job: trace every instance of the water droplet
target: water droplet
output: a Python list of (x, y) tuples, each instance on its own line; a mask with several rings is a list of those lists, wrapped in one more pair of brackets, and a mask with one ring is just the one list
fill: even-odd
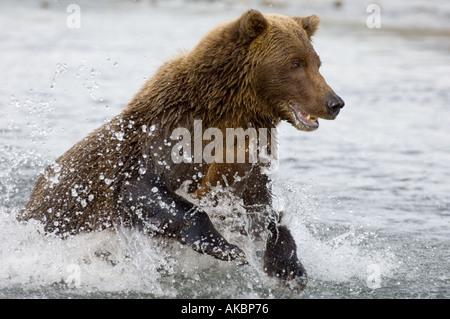
[(124, 136), (124, 133), (122, 132), (115, 132), (115, 137), (116, 135), (117, 140), (122, 141)]

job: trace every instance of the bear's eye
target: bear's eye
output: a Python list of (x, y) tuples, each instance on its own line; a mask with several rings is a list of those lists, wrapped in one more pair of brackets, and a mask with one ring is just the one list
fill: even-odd
[(294, 60), (292, 63), (291, 68), (294, 70), (299, 69), (302, 65), (302, 63), (298, 60)]

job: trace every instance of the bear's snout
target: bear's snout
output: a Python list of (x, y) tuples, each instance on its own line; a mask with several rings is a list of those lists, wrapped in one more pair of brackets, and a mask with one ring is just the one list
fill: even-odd
[(332, 118), (334, 118), (339, 114), (340, 110), (340, 109), (344, 107), (345, 103), (339, 96), (333, 93), (332, 95), (331, 93), (325, 103), (327, 112)]

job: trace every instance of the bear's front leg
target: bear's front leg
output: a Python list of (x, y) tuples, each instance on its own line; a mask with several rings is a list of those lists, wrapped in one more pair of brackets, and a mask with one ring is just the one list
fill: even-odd
[(252, 236), (254, 240), (258, 240), (268, 231), (268, 235), (263, 263), (264, 271), (271, 277), (278, 278), (281, 282), (282, 287), (286, 287), (293, 291), (301, 291), (306, 287), (307, 277), (305, 269), (297, 257), (297, 248), (294, 240), (290, 232), (286, 227), (278, 224), (280, 218), (279, 214), (272, 209), (271, 183), (268, 176), (260, 171), (260, 167), (255, 167), (247, 182), (248, 187), (244, 191), (243, 197), (247, 212), (252, 219), (252, 226), (249, 232)]
[(294, 240), (289, 230), (284, 226), (276, 225), (276, 222), (271, 222), (268, 228), (270, 232), (268, 238), (264, 258), (264, 271), (271, 277), (278, 278), (282, 283), (283, 288), (286, 287), (292, 291), (296, 291), (299, 293), (306, 287), (307, 279), (306, 271), (305, 269), (297, 257), (297, 248)]
[(198, 252), (210, 255), (221, 260), (242, 260), (246, 257), (241, 249), (235, 245), (228, 243), (226, 239), (218, 232), (212, 223), (208, 215), (197, 206), (170, 190), (149, 170), (144, 177), (133, 183), (127, 183), (122, 190), (121, 208), (122, 214), (121, 218), (123, 224), (136, 227), (146, 233), (158, 236), (170, 237), (178, 241), (191, 247)]
[(207, 214), (194, 206), (186, 215), (184, 218), (185, 221), (182, 229), (176, 236), (179, 241), (192, 247), (196, 251), (207, 254), (219, 259), (228, 261), (233, 260), (242, 260), (246, 257), (244, 253), (238, 246), (228, 243), (223, 237), (215, 228), (212, 223)]

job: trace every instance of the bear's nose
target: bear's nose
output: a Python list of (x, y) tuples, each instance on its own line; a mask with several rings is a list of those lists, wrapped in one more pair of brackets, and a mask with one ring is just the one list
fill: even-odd
[(335, 94), (331, 94), (328, 99), (327, 98), (326, 105), (327, 111), (330, 116), (335, 117), (337, 116), (340, 110), (340, 109), (344, 107), (345, 103), (340, 97)]

